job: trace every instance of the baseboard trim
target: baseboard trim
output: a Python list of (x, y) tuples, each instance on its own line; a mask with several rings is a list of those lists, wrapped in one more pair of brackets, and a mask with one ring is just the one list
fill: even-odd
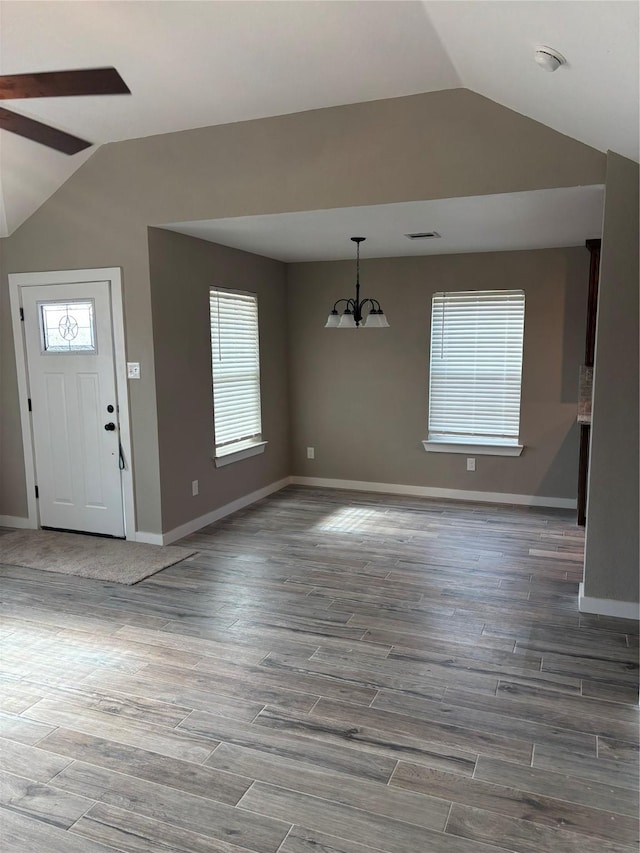
[(447, 489), (432, 487), (320, 478), (292, 476), (291, 484), (320, 487), (394, 494), (421, 497), (428, 497), (473, 502), (480, 502), (568, 509), (576, 509), (578, 502), (574, 499), (504, 493), (500, 493)]
[(21, 529), (32, 529), (33, 526), (29, 518), (25, 517), (17, 517), (5, 515), (0, 515), (0, 527), (9, 527)]
[(152, 533), (141, 531), (136, 531), (133, 538), (133, 541), (145, 544), (159, 545), (163, 545), (163, 534)]
[(580, 612), (605, 616), (635, 620), (640, 619), (640, 604), (634, 602), (630, 602), (608, 599), (589, 597), (584, 595), (584, 582), (579, 583), (578, 606)]
[[(152, 543), (157, 544), (168, 545), (198, 530), (223, 518), (284, 488), (290, 484), (292, 478), (286, 477), (267, 486), (253, 492), (175, 528), (159, 536), (161, 541)], [(158, 534), (141, 534), (147, 536), (158, 536)], [(136, 541), (150, 541), (138, 539)]]

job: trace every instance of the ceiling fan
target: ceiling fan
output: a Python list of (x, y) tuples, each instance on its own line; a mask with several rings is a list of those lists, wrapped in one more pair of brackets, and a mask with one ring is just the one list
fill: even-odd
[[(0, 100), (88, 95), (130, 94), (130, 90), (115, 68), (98, 68), (11, 75), (0, 75)], [(0, 107), (0, 128), (29, 139), (69, 155), (74, 154), (94, 144), (30, 118)]]

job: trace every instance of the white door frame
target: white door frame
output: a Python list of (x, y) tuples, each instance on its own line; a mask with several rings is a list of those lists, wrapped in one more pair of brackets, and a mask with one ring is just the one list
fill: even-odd
[(35, 495), (35, 463), (31, 419), (28, 407), (29, 392), (24, 331), (24, 323), (21, 319), (22, 298), (21, 291), (22, 287), (82, 283), (109, 280), (110, 284), (116, 388), (120, 430), (120, 440), (126, 464), (122, 472), (122, 490), (125, 536), (129, 540), (136, 540), (135, 510), (130, 421), (127, 376), (121, 267), (28, 273), (14, 273), (8, 274), (22, 433), (28, 508), (27, 528), (38, 528), (40, 524), (38, 505)]

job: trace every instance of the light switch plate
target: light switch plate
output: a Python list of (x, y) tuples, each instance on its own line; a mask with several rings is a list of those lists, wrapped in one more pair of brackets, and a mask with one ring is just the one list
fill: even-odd
[(130, 379), (140, 379), (140, 363), (127, 362), (127, 377)]

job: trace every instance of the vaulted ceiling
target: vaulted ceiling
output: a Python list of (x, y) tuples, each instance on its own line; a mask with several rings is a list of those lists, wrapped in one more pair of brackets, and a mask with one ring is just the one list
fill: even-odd
[[(131, 89), (131, 96), (94, 96), (13, 100), (9, 107), (25, 115), (100, 144), (150, 135), (343, 104), (460, 87), (466, 87), (594, 147), (638, 160), (638, 4), (634, 2), (562, 2), (520, 2), (381, 0), (377, 2), (312, 0), (228, 2), (179, 0), (105, 0), (101, 2), (26, 2), (3, 0), (0, 4), (0, 74), (115, 66)], [(4, 131), (0, 132), (0, 234), (11, 233), (90, 157), (95, 147), (70, 157)], [(553, 74), (543, 72), (532, 59), (535, 46), (550, 45), (566, 57), (568, 63)]]

